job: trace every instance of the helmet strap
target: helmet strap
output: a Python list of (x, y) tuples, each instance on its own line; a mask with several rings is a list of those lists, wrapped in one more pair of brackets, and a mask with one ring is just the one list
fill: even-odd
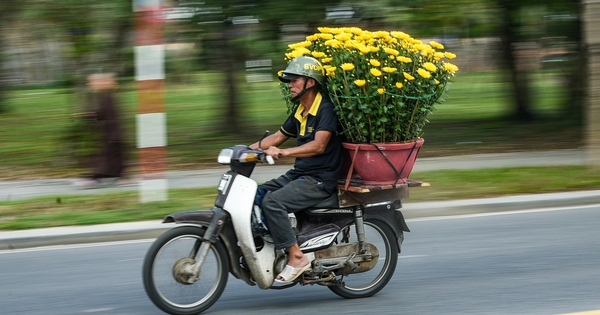
[(303, 90), (298, 93), (295, 97), (292, 97), (291, 101), (294, 102), (298, 100), (306, 93), (310, 90), (318, 87), (318, 84), (314, 84), (312, 87), (308, 88), (306, 87), (308, 82), (308, 78), (307, 78), (304, 83), (304, 85)]

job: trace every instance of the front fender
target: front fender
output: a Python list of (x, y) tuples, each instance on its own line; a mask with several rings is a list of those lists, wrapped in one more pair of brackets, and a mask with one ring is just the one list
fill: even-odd
[[(209, 225), (215, 213), (216, 208), (212, 208), (209, 210), (194, 210), (174, 213), (168, 215), (163, 219), (163, 223), (182, 223), (195, 224), (207, 227)], [(221, 211), (219, 220), (223, 220), (223, 222), (228, 219), (228, 215), (226, 211)], [(223, 224), (219, 225), (223, 227)]]

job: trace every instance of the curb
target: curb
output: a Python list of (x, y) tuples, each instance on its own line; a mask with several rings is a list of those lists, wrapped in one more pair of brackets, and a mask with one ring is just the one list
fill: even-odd
[(38, 247), (66, 245), (71, 245), (91, 243), (148, 239), (155, 238), (174, 225), (168, 224), (162, 224), (161, 221), (144, 221), (140, 222), (120, 223), (83, 226), (73, 226), (11, 231), (0, 231), (0, 250), (11, 250)]
[[(155, 238), (177, 224), (164, 224), (159, 221), (143, 221), (137, 222), (108, 224), (84, 226), (76, 226), (10, 231), (0, 231), (0, 251), (22, 249), (37, 247), (65, 245), (70, 245), (105, 242), (150, 239)], [(431, 202), (404, 203), (401, 210), (407, 220), (413, 219), (471, 214), (526, 210), (558, 207), (579, 206), (600, 204), (600, 190), (586, 191), (513, 196), (462, 200)]]
[(550, 193), (531, 195), (521, 195), (501, 197), (460, 200), (432, 202), (424, 202), (412, 203), (408, 202), (403, 204), (402, 211), (406, 219), (423, 218), (427, 217), (444, 216), (510, 211), (516, 211), (558, 207), (581, 206), (587, 205), (600, 204), (600, 190), (594, 190), (592, 191), (583, 191), (556, 193)]

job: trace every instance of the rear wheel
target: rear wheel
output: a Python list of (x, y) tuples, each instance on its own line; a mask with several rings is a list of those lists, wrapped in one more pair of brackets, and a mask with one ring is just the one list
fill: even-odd
[[(398, 258), (398, 249), (396, 245), (395, 235), (391, 228), (386, 224), (378, 220), (365, 220), (365, 241), (374, 245), (379, 249), (379, 256), (378, 261), (374, 268), (365, 272), (347, 275), (343, 276), (344, 286), (329, 286), (328, 288), (339, 296), (346, 298), (359, 298), (372, 296), (384, 288), (391, 279), (395, 271)], [(343, 229), (349, 229), (349, 233), (340, 233), (338, 240), (338, 244), (358, 242), (357, 238), (355, 225), (351, 224)], [(343, 239), (343, 234), (350, 235), (349, 239)]]
[(146, 291), (149, 297), (157, 307), (170, 314), (187, 315), (200, 313), (212, 306), (219, 298), (224, 291), (228, 277), (229, 265), (227, 253), (222, 243), (218, 242), (211, 245), (200, 271), (199, 279), (195, 281), (187, 281), (189, 274), (184, 272), (185, 268), (194, 263), (195, 254), (205, 240), (203, 238), (204, 230), (196, 227), (185, 226), (172, 229), (159, 236), (155, 242), (150, 246), (145, 258), (143, 268), (143, 280)]

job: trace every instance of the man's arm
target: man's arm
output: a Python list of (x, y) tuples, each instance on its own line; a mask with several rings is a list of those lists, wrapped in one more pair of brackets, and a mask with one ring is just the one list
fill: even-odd
[(271, 146), (264, 152), (276, 159), (283, 157), (308, 157), (316, 155), (324, 152), (330, 139), (332, 135), (332, 132), (323, 130), (320, 130), (315, 133), (315, 139), (301, 146), (283, 149), (280, 149), (276, 146)]
[[(287, 140), (289, 139), (289, 137), (285, 135), (279, 130), (277, 132), (268, 136), (261, 141), (260, 140), (260, 149), (264, 150), (272, 146), (276, 147), (282, 144)], [(250, 144), (250, 148), (255, 150), (259, 148), (259, 142), (257, 142), (251, 145)]]

